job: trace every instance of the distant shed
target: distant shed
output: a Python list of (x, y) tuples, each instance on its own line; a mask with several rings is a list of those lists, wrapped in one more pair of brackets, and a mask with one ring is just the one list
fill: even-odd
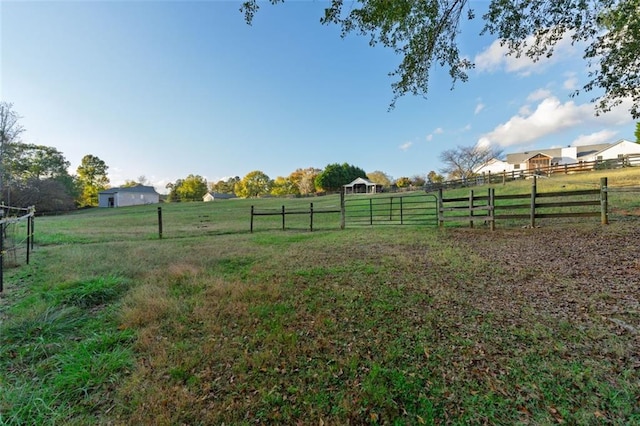
[(121, 207), (138, 205), (155, 204), (159, 203), (159, 195), (153, 186), (137, 185), (130, 187), (118, 187), (112, 188), (99, 192), (98, 196), (99, 200), (98, 206), (110, 208), (115, 207)]
[(203, 201), (206, 202), (215, 201), (213, 200), (229, 199), (236, 198), (236, 195), (232, 193), (231, 194), (227, 193), (207, 192), (203, 197)]

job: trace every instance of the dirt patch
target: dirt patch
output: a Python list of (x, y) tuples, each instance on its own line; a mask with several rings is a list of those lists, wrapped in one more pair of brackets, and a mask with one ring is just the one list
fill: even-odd
[(530, 229), (517, 229), (490, 231), (483, 229), (457, 229), (447, 233), (455, 245), (480, 256), (495, 265), (497, 278), (489, 285), (474, 289), (470, 300), (478, 309), (502, 312), (510, 316), (518, 316), (523, 309), (531, 308), (542, 314), (574, 320), (593, 320), (597, 318), (609, 321), (611, 327), (630, 332), (640, 329), (640, 227), (638, 223), (620, 222), (609, 226), (567, 227), (545, 227)]

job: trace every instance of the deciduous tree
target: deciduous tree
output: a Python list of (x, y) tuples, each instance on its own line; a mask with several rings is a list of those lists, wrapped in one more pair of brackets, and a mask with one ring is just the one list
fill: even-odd
[(241, 180), (237, 175), (236, 177), (231, 177), (225, 180), (219, 180), (218, 182), (210, 184), (210, 188), (213, 192), (233, 194), (234, 192), (234, 188), (235, 184)]
[(415, 187), (422, 187), (425, 185), (426, 181), (424, 176), (422, 175), (413, 175), (411, 179), (411, 185)]
[(409, 177), (401, 177), (397, 179), (395, 183), (398, 188), (403, 188), (408, 187), (411, 185), (411, 181)]
[(183, 180), (180, 183), (175, 189), (176, 192), (180, 201), (202, 201), (203, 196), (207, 193), (207, 181), (202, 176), (190, 174)]
[(4, 101), (0, 101), (0, 193), (4, 194), (3, 188), (9, 177), (9, 173), (6, 166), (7, 155), (13, 145), (20, 142), (20, 136), (24, 131), (23, 126), (19, 123), (20, 117), (13, 109), (13, 104)]
[(372, 171), (374, 172), (367, 173), (367, 178), (371, 181), (378, 184), (382, 185), (384, 188), (388, 188), (391, 186), (392, 182), (392, 178), (387, 174), (381, 171)]
[(323, 170), (312, 167), (307, 168), (303, 169), (300, 168), (290, 174), (289, 179), (297, 185), (299, 193), (302, 195), (308, 195), (316, 192), (315, 180), (318, 174)]
[[(506, 48), (509, 55), (524, 56), (536, 60), (553, 55), (556, 44), (568, 38), (575, 45), (580, 42), (586, 46), (584, 56), (592, 72), (582, 90), (601, 92), (594, 98), (597, 112), (605, 112), (624, 99), (632, 99), (631, 113), (635, 119), (640, 117), (640, 40), (640, 0), (600, 0), (596, 1), (574, 0), (490, 0), (488, 11), (482, 17), (484, 24), (481, 34), (494, 34)], [(353, 2), (331, 0), (320, 21), (324, 24), (336, 24), (341, 27), (343, 37), (352, 32), (369, 36), (371, 46), (379, 44), (391, 49), (401, 57), (400, 66), (390, 74), (397, 79), (392, 85), (394, 95), (391, 108), (399, 97), (408, 94), (427, 96), (430, 74), (435, 64), (446, 68), (453, 82), (468, 80), (468, 70), (475, 66), (460, 50), (459, 38), (463, 19), (476, 19), (471, 0), (360, 0)], [(245, 0), (241, 8), (249, 24), (259, 7), (258, 0)], [(285, 0), (271, 0), (272, 4)]]
[(69, 163), (61, 152), (55, 148), (42, 145), (29, 144), (25, 143), (13, 143), (8, 149), (5, 165), (8, 172), (12, 180), (21, 180), (53, 178), (63, 177), (68, 175), (68, 171)]
[(430, 183), (440, 183), (444, 181), (444, 176), (443, 176), (435, 171), (431, 170), (427, 175), (427, 181)]
[(290, 177), (285, 177), (279, 176), (273, 180), (270, 193), (275, 196), (300, 195), (299, 190), (297, 185), (292, 181)]
[(126, 188), (127, 187), (132, 187), (140, 185), (149, 186), (149, 182), (146, 176), (142, 175), (137, 178), (137, 180), (126, 180), (122, 187)]
[(256, 170), (249, 173), (239, 182), (235, 186), (235, 192), (237, 196), (245, 198), (256, 197), (270, 193), (272, 182), (268, 175), (261, 171)]
[(64, 180), (48, 178), (42, 179), (31, 178), (26, 180), (11, 182), (11, 205), (22, 207), (35, 206), (37, 212), (41, 213), (50, 212), (62, 212), (75, 209), (74, 192), (69, 190)]
[(80, 166), (77, 169), (77, 177), (81, 192), (78, 204), (81, 206), (98, 206), (98, 193), (103, 190), (108, 188), (109, 182), (107, 174), (108, 167), (105, 162), (96, 156), (92, 155), (86, 155), (82, 158)]
[(637, 122), (636, 125), (635, 133), (636, 143), (640, 144), (640, 122)]
[(450, 179), (465, 179), (474, 175), (476, 169), (484, 164), (488, 161), (499, 156), (501, 151), (490, 146), (475, 145), (471, 146), (459, 146), (455, 148), (443, 151), (440, 155), (440, 159), (445, 166), (440, 170)]

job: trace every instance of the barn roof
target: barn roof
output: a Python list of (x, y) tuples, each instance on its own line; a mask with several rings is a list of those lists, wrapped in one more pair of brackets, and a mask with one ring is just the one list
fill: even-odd
[(137, 185), (136, 186), (126, 187), (116, 187), (105, 190), (100, 192), (100, 194), (104, 194), (127, 193), (142, 193), (157, 194), (157, 192), (153, 186)]

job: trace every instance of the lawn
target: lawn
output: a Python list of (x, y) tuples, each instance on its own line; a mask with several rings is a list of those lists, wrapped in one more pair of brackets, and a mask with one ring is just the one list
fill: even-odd
[[(249, 233), (249, 208), (302, 208), (312, 201), (315, 209), (332, 208), (339, 200), (334, 196), (300, 199), (227, 200), (210, 203), (162, 204), (163, 238), (158, 237), (157, 206), (83, 211), (67, 215), (36, 219), (36, 245), (30, 264), (8, 270), (0, 306), (0, 424), (242, 424), (265, 423), (300, 424), (631, 424), (640, 422), (640, 304), (640, 282), (638, 193), (611, 194), (611, 225), (601, 226), (597, 218), (557, 222), (550, 220), (531, 230), (515, 224), (497, 229), (423, 226), (339, 227), (339, 215), (319, 215), (309, 233), (307, 217), (294, 215), (283, 233), (278, 216), (258, 218), (255, 233)], [(538, 181), (538, 191), (598, 184), (600, 174), (569, 176)], [(638, 184), (640, 175), (608, 173), (610, 186)], [(527, 192), (527, 181), (496, 187), (496, 191)]]

